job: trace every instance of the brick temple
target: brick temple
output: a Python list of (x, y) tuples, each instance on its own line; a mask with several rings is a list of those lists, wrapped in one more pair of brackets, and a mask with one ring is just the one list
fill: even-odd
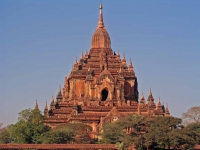
[(103, 21), (102, 5), (100, 5), (100, 11), (98, 25), (92, 36), (90, 50), (83, 53), (80, 60), (76, 60), (69, 76), (64, 78), (64, 86), (59, 88), (58, 93), (54, 100), (53, 96), (49, 107), (45, 105), (44, 113), (47, 118), (45, 121), (46, 124), (53, 128), (59, 125), (68, 123), (81, 122), (90, 125), (93, 130), (93, 137), (95, 138), (100, 131), (104, 123), (111, 122), (119, 119), (131, 114), (136, 114), (152, 116), (169, 116), (170, 114), (167, 106), (162, 105), (159, 98), (156, 104), (154, 100), (151, 89), (146, 101), (142, 93), (140, 100), (139, 97), (137, 77), (134, 70), (131, 59), (128, 63), (123, 53), (122, 57), (119, 52), (115, 53), (111, 47), (111, 40)]

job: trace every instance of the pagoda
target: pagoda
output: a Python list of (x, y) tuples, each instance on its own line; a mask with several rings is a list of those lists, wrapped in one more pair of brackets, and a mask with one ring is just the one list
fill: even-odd
[(147, 100), (146, 101), (142, 93), (141, 100), (138, 100), (138, 83), (131, 59), (128, 65), (124, 53), (121, 59), (120, 53), (115, 53), (111, 47), (111, 40), (103, 21), (102, 5), (100, 5), (100, 11), (98, 25), (91, 39), (91, 47), (89, 52), (87, 51), (82, 54), (81, 60), (76, 60), (69, 76), (64, 78), (64, 84), (63, 88), (59, 87), (58, 93), (55, 100), (53, 96), (49, 108), (46, 103), (44, 111), (45, 116), (47, 117), (44, 123), (53, 128), (59, 125), (70, 123), (79, 122), (87, 124), (91, 126), (95, 137), (101, 129), (103, 124), (117, 120), (131, 114), (136, 114), (154, 116), (169, 116), (170, 114), (168, 108), (161, 104), (160, 99), (158, 99), (158, 103), (155, 104), (151, 89)]

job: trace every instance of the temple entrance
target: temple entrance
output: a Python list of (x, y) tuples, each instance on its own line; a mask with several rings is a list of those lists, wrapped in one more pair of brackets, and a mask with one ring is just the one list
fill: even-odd
[(103, 91), (102, 89), (101, 96), (101, 100), (104, 101), (107, 99), (108, 95), (108, 92), (105, 88)]

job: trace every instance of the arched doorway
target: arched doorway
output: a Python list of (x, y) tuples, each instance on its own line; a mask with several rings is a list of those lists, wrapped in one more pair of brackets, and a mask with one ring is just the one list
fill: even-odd
[(101, 93), (101, 100), (104, 101), (107, 99), (108, 95), (108, 90), (107, 89), (103, 89)]

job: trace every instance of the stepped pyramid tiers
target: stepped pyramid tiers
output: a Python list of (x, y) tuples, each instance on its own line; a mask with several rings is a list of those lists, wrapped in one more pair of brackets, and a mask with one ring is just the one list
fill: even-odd
[[(119, 51), (117, 54), (111, 49), (111, 42), (110, 37), (104, 25), (102, 9), (104, 8), (100, 4), (100, 14), (97, 28), (92, 36), (91, 45), (91, 49), (82, 54), (80, 60), (76, 60), (69, 76), (64, 78), (64, 87), (59, 89), (55, 100), (52, 98), (49, 109), (45, 105), (45, 114), (48, 118), (44, 121), (48, 126), (54, 127), (61, 124), (72, 122), (82, 122), (92, 126), (94, 135), (99, 131), (104, 123), (113, 121), (123, 117), (129, 114), (138, 113), (144, 115), (157, 115), (166, 116), (164, 106), (159, 103), (158, 107), (154, 102), (151, 90), (146, 103), (143, 94), (140, 101), (138, 103), (138, 83), (132, 63), (131, 58), (128, 66), (124, 53), (121, 60)], [(169, 115), (169, 111), (167, 107), (167, 115)]]

